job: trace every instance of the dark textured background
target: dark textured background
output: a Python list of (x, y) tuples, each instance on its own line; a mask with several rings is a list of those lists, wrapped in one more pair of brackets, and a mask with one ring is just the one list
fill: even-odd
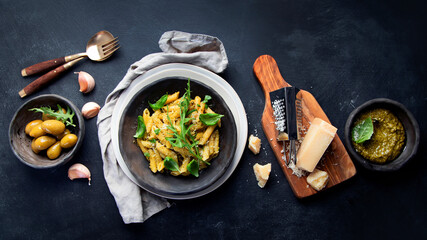
[[(425, 144), (427, 55), (426, 4), (422, 1), (278, 1), (274, 0), (214, 1), (185, 0), (179, 1), (22, 1), (0, 0), (0, 72), (2, 100), (0, 122), (1, 147), (0, 152), (0, 239), (153, 239), (176, 238), (197, 239), (395, 239), (427, 238), (427, 212), (426, 207), (427, 169)], [(8, 126), (13, 114), (25, 100), (19, 98), (18, 91), (36, 77), (21, 78), (20, 69), (37, 62), (83, 51), (89, 37), (103, 28), (120, 37), (121, 48), (109, 61), (97, 63), (86, 60), (81, 62), (61, 78), (34, 96), (46, 93), (60, 94), (81, 107), (85, 102), (96, 101), (102, 105), (107, 95), (123, 77), (129, 65), (148, 54), (160, 51), (157, 42), (163, 32), (170, 30), (179, 30), (216, 36), (224, 42), (229, 59), (229, 66), (222, 76), (234, 87), (244, 103), (249, 123), (249, 133), (258, 133), (264, 143), (262, 153), (257, 156), (246, 150), (236, 171), (224, 185), (209, 195), (196, 199), (184, 201), (172, 201), (172, 207), (157, 214), (142, 224), (124, 225), (104, 179), (95, 119), (86, 121), (86, 136), (83, 147), (72, 162), (54, 171), (43, 171), (31, 169), (18, 161), (10, 149), (7, 138)], [(379, 97), (387, 97), (401, 102), (414, 114), (420, 124), (422, 140), (418, 155), (407, 167), (391, 174), (372, 173), (355, 164), (359, 173), (350, 180), (316, 196), (303, 200), (295, 198), (268, 145), (260, 124), (264, 96), (252, 71), (252, 63), (261, 54), (270, 54), (275, 58), (285, 79), (291, 84), (310, 91), (317, 99), (333, 124), (339, 128), (338, 134), (343, 139), (343, 128), (347, 117), (353, 109), (368, 100)], [(80, 162), (88, 166), (92, 173), (92, 185), (88, 186), (84, 181), (70, 181), (67, 177), (67, 169), (73, 162)], [(259, 189), (251, 167), (255, 162), (272, 163), (271, 177), (265, 189)], [(90, 95), (82, 95), (78, 90), (77, 77), (72, 71), (87, 71), (98, 81), (95, 89)]]

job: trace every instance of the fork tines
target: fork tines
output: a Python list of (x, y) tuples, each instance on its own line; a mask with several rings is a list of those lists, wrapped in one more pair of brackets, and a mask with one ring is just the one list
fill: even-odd
[(109, 57), (112, 53), (119, 49), (120, 47), (118, 43), (118, 37), (115, 37), (115, 38), (108, 42), (102, 45), (102, 50), (105, 56), (105, 57)]

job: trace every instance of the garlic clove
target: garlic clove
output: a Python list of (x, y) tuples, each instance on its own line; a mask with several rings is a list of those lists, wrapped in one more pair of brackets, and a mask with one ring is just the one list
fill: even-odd
[(81, 72), (75, 72), (75, 74), (78, 74), (78, 80), (80, 88), (80, 92), (84, 93), (88, 93), (92, 91), (95, 86), (95, 81), (93, 77), (88, 73), (83, 71), (79, 71)]
[(68, 176), (70, 179), (71, 180), (82, 178), (87, 178), (89, 182), (88, 184), (90, 185), (91, 178), (91, 174), (88, 168), (82, 164), (78, 163), (76, 163), (71, 166), (68, 171)]
[(101, 107), (96, 103), (94, 102), (89, 102), (85, 104), (84, 105), (82, 108), (82, 115), (87, 119), (89, 119), (95, 117), (99, 112)]

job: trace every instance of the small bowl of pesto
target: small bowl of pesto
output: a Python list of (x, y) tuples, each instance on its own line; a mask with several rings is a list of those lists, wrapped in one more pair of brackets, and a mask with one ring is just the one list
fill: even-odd
[(350, 155), (354, 159), (364, 167), (370, 170), (388, 172), (397, 170), (404, 166), (408, 161), (414, 157), (418, 149), (420, 138), (420, 132), (418, 123), (412, 114), (404, 105), (395, 101), (385, 98), (377, 98), (366, 102), (354, 110), (348, 117), (345, 127), (345, 144)]

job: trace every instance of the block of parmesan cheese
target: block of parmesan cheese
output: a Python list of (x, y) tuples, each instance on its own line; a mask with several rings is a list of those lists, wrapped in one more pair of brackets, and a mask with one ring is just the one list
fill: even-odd
[(265, 185), (269, 177), (271, 170), (271, 164), (269, 163), (265, 165), (261, 165), (257, 163), (253, 166), (253, 167), (256, 178), (258, 182), (258, 186), (262, 188), (264, 188)]
[(314, 171), (308, 176), (307, 177), (307, 183), (316, 190), (319, 191), (323, 189), (327, 184), (329, 177), (327, 173), (327, 172), (318, 169), (314, 169)]
[(250, 134), (248, 146), (249, 148), (254, 154), (258, 154), (260, 151), (261, 145), (261, 141), (258, 137), (251, 135)]
[(297, 167), (301, 169), (309, 172), (313, 171), (336, 134), (337, 128), (319, 118), (315, 118), (312, 123), (298, 151), (297, 156)]

